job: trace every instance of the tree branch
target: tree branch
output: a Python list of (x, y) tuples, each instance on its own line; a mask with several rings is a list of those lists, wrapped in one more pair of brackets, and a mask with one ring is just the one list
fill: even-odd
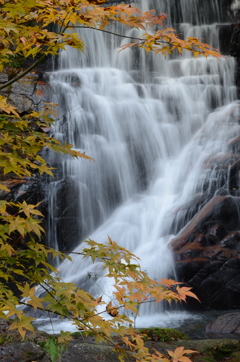
[[(137, 40), (143, 43), (147, 40), (146, 39), (135, 37), (133, 37), (116, 33), (102, 29), (97, 28), (93, 27), (81, 26), (69, 26), (65, 28), (77, 28), (90, 29), (95, 30), (106, 33), (119, 37), (124, 38), (135, 40)], [(170, 42), (161, 40), (161, 42), (156, 42), (155, 44), (159, 45), (164, 44), (170, 44)]]
[(38, 65), (46, 56), (46, 54), (43, 54), (39, 59), (28, 68), (24, 71), (15, 77), (13, 78), (9, 81), (0, 86), (0, 90), (1, 90), (11, 85), (17, 81), (22, 78)]
[(80, 26), (70, 26), (67, 28), (76, 28), (91, 29), (106, 33), (116, 36), (123, 38), (126, 38), (135, 40), (144, 41), (144, 39), (139, 38), (135, 37), (131, 37), (129, 36), (123, 35), (109, 31), (102, 29), (92, 27)]

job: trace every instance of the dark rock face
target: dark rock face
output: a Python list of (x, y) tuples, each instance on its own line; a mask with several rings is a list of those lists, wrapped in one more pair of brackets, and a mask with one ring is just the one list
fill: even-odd
[(233, 24), (232, 29), (233, 29), (230, 44), (230, 55), (236, 58), (236, 67), (235, 74), (236, 84), (237, 88), (238, 98), (240, 98), (240, 24)]
[[(188, 299), (187, 309), (239, 309), (240, 305), (240, 202), (239, 178), (240, 172), (240, 136), (236, 136), (223, 145), (223, 155), (209, 157), (203, 164), (203, 174), (205, 175), (193, 200), (186, 205), (182, 209), (176, 210), (176, 216), (171, 229), (172, 234), (179, 233), (172, 242), (172, 246), (175, 256), (178, 280), (185, 283), (193, 288), (193, 292), (199, 297), (201, 304), (194, 300)], [(236, 114), (231, 114), (229, 120), (229, 125), (235, 125), (239, 118)]]
[[(101, 218), (101, 212), (99, 204), (95, 197), (90, 197), (88, 188), (84, 188), (84, 192), (81, 193), (81, 189), (75, 179), (69, 178), (64, 178), (50, 185), (50, 193), (54, 193), (53, 204), (49, 206), (49, 223), (48, 228), (50, 235), (48, 235), (49, 245), (56, 248), (56, 245), (51, 245), (51, 240), (57, 240), (59, 250), (64, 251), (71, 251), (78, 245), (80, 241), (87, 237), (100, 222)], [(92, 215), (94, 216), (95, 224), (92, 226)], [(85, 203), (89, 206), (91, 205), (91, 208), (84, 208)], [(87, 214), (91, 211), (91, 215)]]
[(240, 57), (240, 28), (239, 24), (235, 24), (234, 26), (233, 24), (233, 29), (230, 46), (230, 55), (234, 57)]
[(240, 198), (229, 196), (216, 196), (211, 199), (193, 219), (172, 242), (172, 246), (175, 254), (176, 262), (176, 268), (179, 280), (187, 283), (197, 295), (202, 302), (199, 304), (193, 300), (188, 300), (188, 308), (199, 309), (211, 308), (220, 309), (239, 308), (240, 292), (240, 255), (239, 214)]
[(206, 326), (206, 332), (209, 333), (225, 333), (223, 334), (230, 333), (240, 333), (240, 313), (230, 313), (218, 317), (216, 320), (210, 323)]

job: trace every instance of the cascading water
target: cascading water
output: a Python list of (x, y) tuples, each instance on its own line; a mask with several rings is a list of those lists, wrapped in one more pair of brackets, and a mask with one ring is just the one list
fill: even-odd
[[(174, 276), (174, 261), (168, 245), (172, 238), (195, 216), (184, 211), (184, 206), (203, 192), (211, 197), (213, 184), (220, 183), (215, 190), (223, 186), (227, 187), (228, 180), (218, 181), (216, 175), (202, 167), (206, 159), (224, 153), (227, 141), (239, 133), (239, 126), (227, 127), (229, 114), (238, 113), (234, 83), (234, 59), (197, 58), (193, 59), (191, 54), (166, 59), (134, 49), (119, 52), (119, 46), (129, 41), (93, 30), (79, 29), (86, 46), (84, 55), (70, 48), (60, 56), (60, 70), (49, 74), (54, 102), (58, 104), (58, 120), (54, 132), (55, 136), (64, 138), (76, 148), (94, 158), (96, 162), (68, 159), (64, 160), (58, 181), (51, 184), (51, 201), (49, 238), (52, 245), (58, 245), (62, 227), (71, 235), (69, 220), (73, 218), (75, 231), (73, 245), (88, 237), (102, 243), (106, 242), (108, 236), (140, 257), (142, 267), (153, 278)], [(217, 0), (182, 0), (176, 1), (154, 0), (138, 0), (135, 5), (144, 11), (154, 8), (158, 13), (164, 12), (169, 15), (168, 25), (182, 22), (179, 28), (183, 35), (202, 38), (215, 47), (219, 47), (217, 22), (221, 21), (221, 12)], [(88, 285), (88, 274), (98, 274), (101, 267), (97, 264), (92, 265), (74, 256), (74, 263), (65, 262), (58, 267), (64, 280), (74, 282), (99, 296), (103, 292), (111, 297), (111, 287), (100, 277), (95, 285)], [(61, 182), (65, 182), (70, 203), (61, 216), (56, 210)], [(153, 324), (151, 317), (161, 310), (151, 306), (145, 306), (141, 313), (148, 316), (148, 325)], [(137, 30), (131, 30), (118, 26), (116, 32), (137, 37)], [(81, 251), (81, 243), (75, 251)]]

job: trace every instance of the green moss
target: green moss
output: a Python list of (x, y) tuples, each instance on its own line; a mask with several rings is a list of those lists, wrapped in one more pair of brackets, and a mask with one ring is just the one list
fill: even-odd
[(63, 351), (65, 350), (66, 346), (63, 344), (58, 344), (57, 340), (58, 339), (54, 337), (50, 337), (44, 341), (40, 342), (39, 343), (40, 346), (49, 354), (51, 358), (51, 362), (56, 362), (60, 357)]
[(174, 329), (164, 328), (148, 328), (144, 329), (140, 329), (139, 332), (142, 334), (146, 335), (146, 339), (151, 339), (156, 341), (169, 342), (173, 341), (174, 340), (189, 340), (189, 337), (187, 336), (183, 333), (179, 331)]
[(26, 351), (24, 354), (24, 357), (32, 360), (32, 361), (37, 359), (39, 357), (39, 353), (34, 352), (30, 351)]
[(208, 356), (204, 356), (204, 361), (207, 362), (216, 362), (216, 361), (213, 356), (209, 355)]
[(238, 351), (239, 350), (239, 346), (234, 344), (228, 344), (226, 345), (218, 345), (213, 348), (211, 348), (206, 351), (206, 355), (203, 359), (207, 362), (221, 362), (227, 357), (234, 357), (234, 352)]
[(74, 332), (70, 334), (72, 335), (70, 336), (74, 337), (78, 337), (83, 336), (83, 332)]
[(6, 342), (7, 338), (6, 336), (2, 335), (0, 335), (0, 344), (2, 344)]

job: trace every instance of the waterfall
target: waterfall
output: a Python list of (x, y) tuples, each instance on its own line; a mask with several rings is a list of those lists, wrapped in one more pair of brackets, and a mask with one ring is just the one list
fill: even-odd
[[(53, 132), (56, 137), (65, 140), (79, 150), (94, 158), (95, 162), (65, 158), (55, 180), (50, 187), (51, 200), (49, 242), (63, 250), (65, 238), (78, 247), (75, 251), (80, 251), (82, 247), (81, 241), (88, 237), (102, 243), (106, 242), (108, 235), (119, 244), (140, 257), (142, 269), (147, 270), (150, 277), (159, 279), (175, 275), (173, 258), (169, 245), (173, 237), (188, 223), (198, 210), (192, 214), (185, 211), (193, 199), (200, 198), (205, 194), (205, 198), (221, 192), (223, 187), (227, 189), (228, 179), (219, 180), (216, 172), (203, 168), (207, 159), (224, 154), (228, 140), (240, 133), (238, 124), (230, 126), (231, 120), (238, 112), (234, 82), (234, 59), (228, 57), (220, 59), (200, 57), (194, 60), (190, 53), (167, 58), (135, 49), (128, 49), (119, 53), (119, 46), (129, 41), (94, 30), (78, 29), (86, 45), (84, 54), (70, 48), (60, 54), (60, 69), (50, 74), (50, 82), (54, 102), (58, 104), (58, 121)], [(166, 24), (177, 28), (185, 37), (192, 36), (202, 38), (215, 47), (219, 47), (219, 23), (221, 19), (221, 11), (218, 0), (180, 0), (176, 1), (154, 0), (140, 0), (133, 3), (144, 11), (154, 8), (158, 13), (165, 12), (169, 17)], [(73, 257), (74, 263), (66, 261), (58, 267), (64, 280), (74, 282), (82, 287), (89, 288), (98, 297), (103, 291), (111, 298), (111, 288), (100, 276), (97, 282), (88, 284), (88, 276), (99, 274), (100, 264), (90, 264), (79, 257)], [(136, 37), (139, 31), (118, 25), (114, 32)], [(154, 317), (163, 307), (146, 306), (142, 314)], [(59, 197), (69, 200), (62, 214), (58, 213)]]

